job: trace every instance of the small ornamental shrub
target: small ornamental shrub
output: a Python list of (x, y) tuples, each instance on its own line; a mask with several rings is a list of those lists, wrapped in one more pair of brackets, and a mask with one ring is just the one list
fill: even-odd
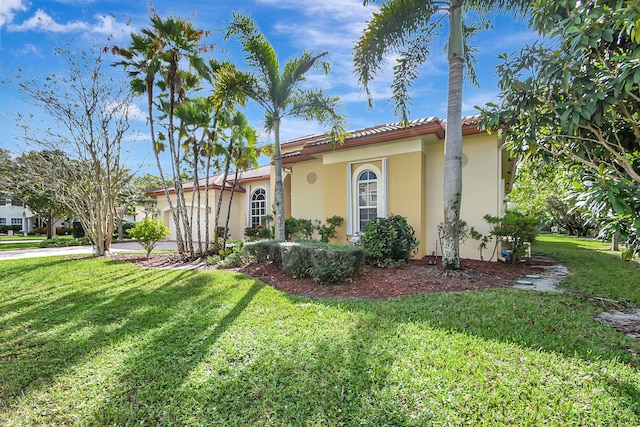
[(327, 225), (317, 224), (316, 228), (320, 236), (320, 241), (328, 244), (331, 239), (336, 237), (336, 228), (341, 226), (344, 222), (343, 217), (336, 215), (326, 219)]
[(207, 264), (214, 264), (221, 268), (236, 268), (242, 266), (245, 262), (247, 257), (243, 245), (243, 241), (234, 241), (229, 243), (229, 248), (221, 251), (216, 255), (211, 256), (207, 258)]
[(136, 224), (135, 227), (130, 230), (130, 236), (137, 240), (146, 251), (146, 256), (148, 257), (158, 241), (163, 239), (170, 235), (170, 230), (161, 220), (145, 217), (144, 220)]
[[(490, 235), (496, 237), (496, 242), (503, 242), (511, 249), (506, 257), (507, 262), (516, 263), (526, 253), (528, 246), (528, 242), (533, 242), (539, 233), (540, 222), (539, 218), (527, 216), (515, 210), (506, 210), (503, 217), (497, 217), (485, 214), (484, 219), (488, 222), (491, 227)], [(473, 237), (477, 239), (482, 235), (480, 235)]]
[(311, 239), (313, 234), (314, 230), (313, 222), (309, 219), (301, 219), (290, 217), (285, 219), (285, 239), (290, 241), (294, 241), (304, 239)]
[[(81, 238), (85, 236), (85, 232), (83, 227), (81, 223), (77, 221), (74, 221), (72, 225), (72, 234), (74, 238)], [(46, 234), (46, 230), (45, 228), (45, 232)]]
[(419, 244), (414, 236), (415, 232), (413, 228), (403, 216), (393, 214), (386, 217), (382, 217), (368, 222), (363, 229), (359, 244), (363, 248), (367, 263), (380, 267), (387, 267), (404, 265), (415, 252)]

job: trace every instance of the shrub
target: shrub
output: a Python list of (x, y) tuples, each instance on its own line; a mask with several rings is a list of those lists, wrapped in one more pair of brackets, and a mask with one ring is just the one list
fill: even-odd
[(320, 241), (328, 244), (331, 239), (336, 237), (336, 228), (341, 226), (344, 222), (343, 217), (336, 215), (326, 219), (327, 225), (317, 224), (316, 228), (320, 236)]
[(245, 236), (249, 238), (257, 238), (259, 235), (261, 230), (266, 228), (265, 225), (259, 224), (261, 225), (259, 225), (255, 227), (247, 227), (244, 232)]
[(151, 252), (159, 240), (163, 239), (170, 235), (170, 230), (161, 220), (145, 217), (142, 221), (138, 223), (130, 230), (130, 234), (133, 238), (138, 240), (146, 252), (147, 259)]
[(46, 235), (47, 233), (47, 227), (36, 227), (34, 230), (35, 233), (38, 234)]
[[(75, 238), (81, 238), (85, 236), (85, 232), (83, 227), (81, 223), (77, 221), (76, 221), (72, 223), (72, 236)], [(46, 230), (45, 228), (45, 232), (46, 234)]]
[(336, 283), (351, 279), (355, 276), (362, 273), (365, 257), (364, 252), (362, 248), (348, 245), (331, 245), (324, 249), (316, 249), (311, 260), (310, 276), (315, 281), (322, 284), (327, 283)]
[(497, 217), (485, 214), (484, 219), (490, 224), (491, 228), (490, 235), (496, 237), (496, 242), (506, 242), (510, 247), (510, 252), (506, 254), (507, 262), (515, 263), (526, 253), (528, 246), (527, 242), (533, 242), (539, 233), (540, 219), (535, 217), (530, 217), (514, 210), (506, 210), (503, 217)]
[(315, 281), (323, 284), (339, 282), (350, 279), (354, 276), (361, 273), (364, 261), (364, 252), (362, 248), (346, 245), (330, 245), (322, 242), (308, 241), (304, 241), (291, 244), (281, 244), (282, 262), (282, 267), (285, 272), (295, 278), (311, 277)]
[(314, 231), (314, 227), (312, 221), (309, 219), (299, 219), (292, 217), (288, 217), (290, 218), (285, 219), (285, 239), (291, 241), (303, 239), (311, 239)]
[(21, 226), (19, 225), (0, 225), (0, 233), (6, 234), (9, 230), (11, 230), (15, 233), (17, 233), (21, 231)]
[(63, 227), (56, 227), (56, 235), (60, 235), (58, 236), (65, 235), (70, 235), (74, 232), (73, 231), (71, 228)]
[(92, 244), (91, 240), (87, 236), (82, 238), (65, 238), (47, 239), (40, 242), (39, 247), (43, 248), (60, 247), (80, 246), (84, 246)]
[(396, 266), (405, 264), (416, 250), (419, 244), (414, 236), (415, 232), (412, 226), (408, 223), (403, 216), (390, 214), (388, 217), (380, 218), (370, 221), (364, 226), (359, 243), (363, 248), (367, 262), (378, 267), (385, 267)]
[(234, 241), (230, 248), (219, 252), (218, 254), (207, 257), (206, 263), (210, 265), (216, 265), (221, 268), (233, 268), (240, 267), (245, 262), (246, 254), (241, 241)]
[(258, 262), (273, 262), (279, 265), (281, 264), (281, 255), (279, 242), (274, 240), (261, 240), (259, 241), (245, 242), (244, 247), (248, 255), (254, 258)]
[(331, 245), (317, 241), (285, 242), (279, 242), (271, 240), (264, 241), (250, 242), (245, 243), (245, 250), (259, 262), (276, 262), (288, 274), (295, 278), (309, 277), (320, 283), (333, 283), (347, 280), (362, 272), (365, 257), (362, 248), (348, 245)]

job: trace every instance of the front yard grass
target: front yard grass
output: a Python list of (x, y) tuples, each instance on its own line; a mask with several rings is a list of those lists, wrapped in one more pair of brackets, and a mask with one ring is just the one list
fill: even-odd
[[(24, 426), (87, 425), (238, 425), (386, 425), (604, 425), (640, 425), (640, 344), (591, 318), (602, 307), (578, 296), (503, 289), (454, 293), (435, 293), (390, 300), (313, 300), (286, 295), (247, 276), (233, 272), (148, 270), (114, 260), (43, 258), (0, 262), (0, 425)], [(576, 249), (576, 267), (587, 270), (608, 254)], [(640, 284), (638, 269), (626, 262), (617, 268), (628, 269), (624, 276)], [(584, 273), (585, 281), (597, 275)], [(545, 250), (557, 245), (547, 241)]]

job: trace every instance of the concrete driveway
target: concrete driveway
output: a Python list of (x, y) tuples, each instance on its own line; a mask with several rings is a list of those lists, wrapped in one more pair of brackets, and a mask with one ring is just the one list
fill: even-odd
[[(92, 246), (77, 246), (75, 247), (43, 248), (16, 250), (4, 251), (0, 251), (0, 261), (6, 260), (54, 256), (92, 254), (93, 250)], [(124, 243), (113, 243), (111, 247), (112, 252), (119, 253), (144, 250), (138, 242), (126, 242)], [(176, 250), (176, 242), (172, 241), (164, 241), (157, 244), (154, 250)]]

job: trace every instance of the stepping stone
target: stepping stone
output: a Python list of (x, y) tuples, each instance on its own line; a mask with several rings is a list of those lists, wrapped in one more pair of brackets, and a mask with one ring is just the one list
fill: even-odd
[(524, 276), (527, 278), (532, 279), (539, 279), (541, 276), (538, 274), (529, 274)]
[(517, 281), (516, 279), (516, 284), (523, 285), (533, 285), (533, 282), (528, 280), (518, 279)]

